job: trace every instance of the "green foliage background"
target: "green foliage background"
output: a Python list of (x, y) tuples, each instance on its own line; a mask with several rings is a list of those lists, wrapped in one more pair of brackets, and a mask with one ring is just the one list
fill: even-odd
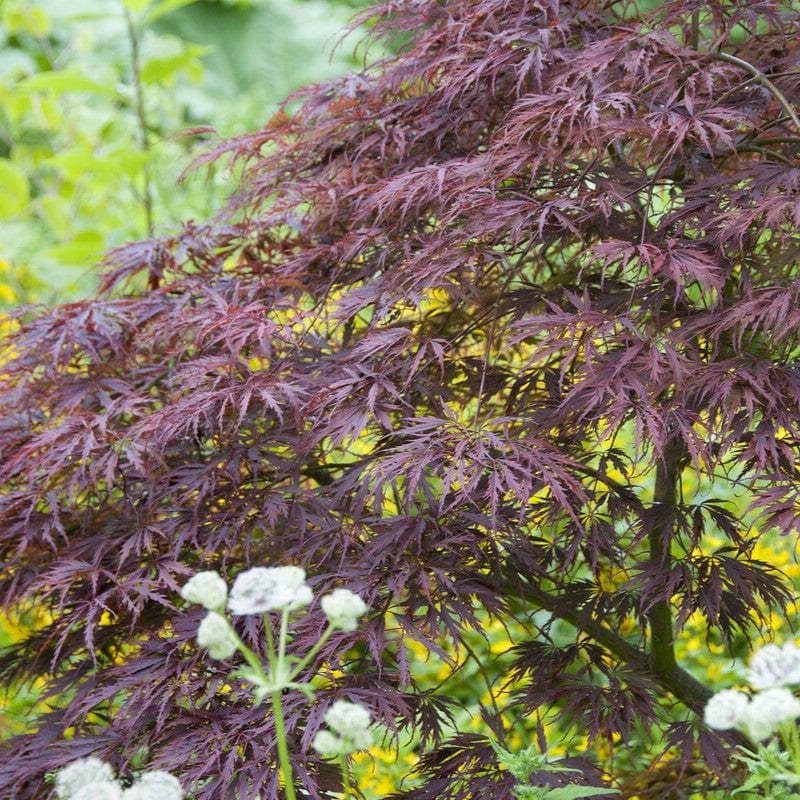
[[(0, 0), (0, 304), (65, 301), (88, 293), (95, 284), (96, 271), (92, 266), (108, 248), (149, 235), (144, 192), (151, 195), (153, 232), (167, 232), (185, 219), (203, 219), (218, 209), (230, 186), (224, 165), (177, 183), (182, 172), (213, 136), (226, 136), (259, 128), (293, 89), (361, 67), (364, 53), (354, 54), (355, 38), (334, 49), (344, 25), (362, 3), (349, 0), (19, 0)], [(179, 136), (187, 128), (214, 128), (200, 135)]]

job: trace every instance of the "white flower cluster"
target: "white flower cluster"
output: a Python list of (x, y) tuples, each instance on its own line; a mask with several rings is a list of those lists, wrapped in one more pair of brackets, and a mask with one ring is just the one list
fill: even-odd
[(158, 770), (145, 772), (130, 787), (123, 789), (121, 784), (115, 777), (111, 766), (95, 757), (89, 757), (74, 762), (56, 773), (55, 789), (58, 800), (183, 800), (184, 793), (179, 780), (167, 772)]
[(780, 646), (771, 644), (763, 647), (752, 658), (747, 674), (748, 681), (753, 688), (760, 690), (751, 696), (738, 690), (722, 690), (711, 697), (704, 710), (704, 720), (709, 727), (721, 730), (736, 728), (744, 732), (755, 741), (761, 741), (770, 737), (783, 725), (800, 717), (800, 702), (788, 687), (800, 683), (800, 647), (791, 642)]
[(233, 584), (227, 606), (233, 615), (258, 614), (274, 610), (293, 610), (309, 605), (313, 599), (312, 590), (305, 582), (306, 574), (302, 568), (294, 566), (284, 566), (267, 568), (261, 567), (252, 568), (238, 575)]
[[(198, 628), (198, 644), (209, 651), (209, 655), (215, 659), (226, 659), (231, 657), (239, 646), (239, 641), (230, 623), (223, 614), (226, 607), (232, 615), (260, 614), (275, 610), (292, 611), (309, 605), (313, 598), (312, 589), (305, 583), (306, 573), (302, 568), (294, 566), (254, 567), (239, 574), (229, 592), (224, 580), (216, 571), (204, 571), (196, 574), (185, 584), (180, 593), (185, 600), (203, 606), (209, 612)], [(358, 595), (346, 589), (337, 589), (321, 598), (321, 606), (332, 628), (347, 631), (356, 630), (357, 619), (367, 612), (367, 606)]]
[(237, 649), (238, 640), (228, 620), (222, 615), (215, 611), (209, 611), (198, 627), (197, 639), (199, 646), (208, 649), (210, 657), (214, 659), (223, 660), (231, 657)]
[(321, 607), (327, 618), (330, 625), (343, 631), (354, 631), (357, 627), (357, 619), (367, 612), (367, 607), (363, 600), (356, 594), (346, 589), (336, 589), (321, 599)]
[(227, 585), (222, 577), (215, 571), (204, 571), (196, 574), (187, 582), (181, 591), (181, 596), (189, 602), (200, 605), (209, 610), (218, 612), (223, 610), (227, 601), (228, 591)]
[(334, 702), (324, 715), (324, 720), (335, 732), (322, 730), (317, 733), (312, 744), (313, 748), (323, 755), (330, 756), (338, 756), (347, 755), (368, 748), (374, 744), (374, 734), (369, 730), (370, 722), (370, 715), (368, 710), (362, 705), (339, 700)]
[(755, 689), (766, 689), (800, 684), (800, 648), (794, 642), (788, 642), (781, 646), (773, 644), (766, 645), (753, 655), (747, 672), (748, 682)]

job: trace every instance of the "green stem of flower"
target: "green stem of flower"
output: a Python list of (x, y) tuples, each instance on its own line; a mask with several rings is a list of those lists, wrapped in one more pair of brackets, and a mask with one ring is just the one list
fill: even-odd
[(277, 662), (271, 623), (268, 615), (266, 613), (262, 615), (262, 617), (264, 623), (265, 635), (267, 647), (267, 655), (270, 674), (274, 677), (276, 674)]
[(278, 656), (278, 663), (283, 664), (285, 658), (285, 654), (287, 638), (288, 621), (289, 611), (286, 609), (282, 609), (281, 620), (279, 633)]
[(266, 681), (267, 677), (263, 669), (263, 665), (257, 654), (248, 647), (235, 632), (231, 626), (231, 631), (236, 642), (237, 649), (242, 655), (252, 669)]
[(289, 680), (293, 681), (311, 661), (321, 648), (333, 632), (334, 628), (329, 626), (306, 655), (295, 667), (292, 671)]
[(283, 780), (287, 800), (296, 800), (296, 795), (294, 787), (292, 769), (289, 757), (280, 691), (273, 691), (271, 695), (272, 709), (274, 714), (280, 773)]

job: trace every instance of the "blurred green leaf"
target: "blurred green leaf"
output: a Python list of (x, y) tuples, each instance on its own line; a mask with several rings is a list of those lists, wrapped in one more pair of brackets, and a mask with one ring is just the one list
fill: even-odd
[(26, 33), (33, 37), (40, 38), (49, 34), (51, 29), (51, 19), (44, 9), (25, 3), (9, 3), (2, 8), (2, 15), (0, 19), (10, 35), (20, 32)]
[(76, 147), (63, 151), (43, 162), (59, 170), (62, 175), (70, 180), (76, 180), (89, 175), (100, 175), (111, 176), (125, 174), (133, 176), (139, 173), (141, 169), (150, 159), (149, 155), (145, 152), (120, 149), (101, 155), (96, 155), (89, 147)]
[(196, 81), (201, 79), (203, 74), (203, 67), (200, 58), (212, 48), (189, 44), (182, 53), (167, 57), (154, 57), (145, 62), (141, 69), (141, 79), (146, 84), (162, 83), (169, 86), (173, 85), (177, 74), (183, 72), (192, 80)]
[(30, 194), (28, 179), (21, 168), (7, 159), (0, 159), (0, 219), (5, 219), (23, 210), (29, 202)]
[(87, 92), (113, 96), (117, 96), (117, 90), (92, 80), (74, 69), (65, 69), (41, 72), (24, 79), (18, 84), (18, 88), (29, 92), (46, 90), (53, 91), (59, 94), (66, 92)]
[(151, 5), (151, 0), (123, 0), (123, 4), (125, 8), (134, 13), (141, 13)]
[(23, 75), (32, 71), (36, 68), (35, 62), (28, 53), (16, 48), (7, 47), (0, 50), (0, 79), (8, 76)]
[(94, 231), (82, 231), (76, 235), (74, 239), (67, 243), (46, 249), (42, 254), (42, 257), (52, 259), (66, 265), (87, 266), (97, 261), (105, 248), (106, 244), (102, 236)]
[[(354, 8), (367, 6), (367, 0), (0, 0), (0, 79), (0, 236), (0, 255), (12, 265), (10, 284), (21, 302), (58, 302), (92, 290), (97, 277), (94, 265), (101, 250), (147, 235), (144, 189), (147, 180), (155, 232), (174, 229), (184, 219), (211, 216), (230, 191), (225, 166), (211, 168), (207, 180), (193, 176), (179, 187), (178, 178), (194, 157), (208, 145), (196, 137), (177, 138), (174, 134), (189, 127), (214, 127), (224, 136), (259, 127), (276, 109), (279, 102), (302, 83), (319, 81), (358, 67), (347, 45), (329, 58), (329, 51)], [(137, 39), (147, 144), (144, 149), (132, 58), (131, 32)], [(126, 12), (135, 19), (132, 32), (127, 23)], [(10, 39), (8, 22), (20, 35)]]
[(573, 785), (550, 788), (543, 797), (547, 800), (577, 800), (578, 798), (595, 797), (608, 794), (618, 794), (619, 790), (608, 787), (592, 787)]
[(195, 0), (163, 0), (151, 8), (146, 17), (146, 21), (149, 25), (165, 15), (173, 11), (185, 7), (197, 1)]

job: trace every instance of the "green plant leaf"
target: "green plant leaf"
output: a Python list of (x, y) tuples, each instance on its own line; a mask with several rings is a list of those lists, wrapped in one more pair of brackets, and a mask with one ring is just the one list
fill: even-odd
[(183, 52), (167, 57), (153, 57), (142, 66), (141, 73), (142, 81), (147, 84), (153, 84), (172, 85), (177, 74), (182, 71), (186, 73), (191, 80), (197, 81), (201, 79), (203, 74), (203, 68), (200, 58), (212, 48), (192, 44), (186, 46)]
[(551, 788), (543, 796), (543, 800), (577, 800), (577, 798), (593, 797), (608, 794), (618, 794), (619, 790), (608, 787), (597, 787), (573, 785)]
[(7, 219), (25, 208), (29, 201), (30, 197), (29, 183), (24, 173), (18, 166), (6, 159), (0, 159), (0, 219)]
[(81, 231), (69, 242), (43, 250), (42, 256), (51, 258), (63, 264), (79, 266), (86, 266), (98, 260), (106, 246), (106, 243), (101, 235), (93, 231)]
[(22, 6), (3, 7), (1, 20), (8, 33), (15, 34), (22, 31), (33, 37), (41, 38), (50, 33), (52, 22), (46, 11), (42, 8), (28, 5)]
[(149, 24), (154, 22), (170, 12), (189, 5), (197, 1), (195, 0), (163, 0), (150, 9), (146, 17), (146, 22)]
[(134, 13), (140, 13), (146, 10), (150, 5), (152, 0), (123, 0), (123, 4), (125, 8)]
[(70, 69), (41, 72), (24, 79), (18, 84), (18, 88), (27, 91), (53, 91), (59, 94), (67, 92), (85, 92), (116, 96), (116, 90), (90, 79), (76, 70)]

